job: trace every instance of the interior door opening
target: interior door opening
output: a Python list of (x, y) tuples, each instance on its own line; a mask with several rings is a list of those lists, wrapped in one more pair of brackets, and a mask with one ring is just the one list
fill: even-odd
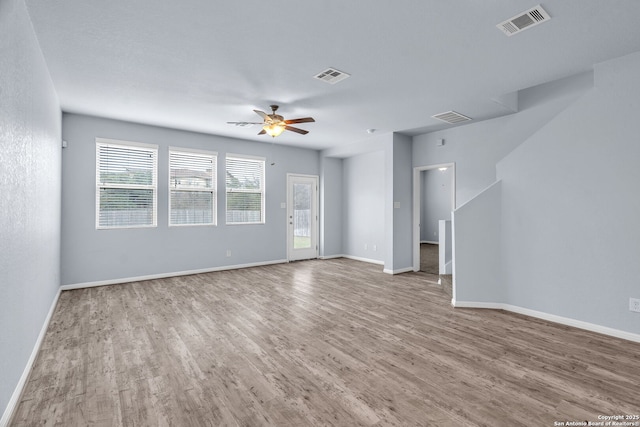
[[(413, 239), (413, 263), (414, 271), (424, 271), (430, 274), (447, 274), (447, 265), (450, 271), (454, 254), (451, 251), (450, 232), (445, 233), (443, 227), (450, 226), (451, 213), (455, 208), (455, 163), (447, 163), (414, 168), (414, 210)], [(449, 224), (442, 224), (441, 221), (449, 221)], [(447, 250), (449, 255), (447, 264)], [(446, 240), (443, 245), (442, 238)]]

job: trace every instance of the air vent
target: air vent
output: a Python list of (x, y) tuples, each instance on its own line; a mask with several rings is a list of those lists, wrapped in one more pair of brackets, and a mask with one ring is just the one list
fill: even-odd
[(515, 34), (547, 21), (552, 17), (539, 5), (525, 12), (515, 16), (497, 25), (497, 28), (504, 32), (507, 36), (511, 36)]
[(334, 84), (347, 78), (351, 75), (333, 68), (329, 68), (314, 76), (315, 79), (321, 80), (330, 84)]
[(438, 114), (431, 117), (448, 123), (453, 124), (471, 120), (472, 119), (468, 117), (454, 111), (450, 111)]

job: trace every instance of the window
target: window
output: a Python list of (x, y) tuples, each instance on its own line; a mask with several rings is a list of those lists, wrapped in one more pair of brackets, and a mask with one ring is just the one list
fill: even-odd
[(226, 224), (260, 224), (265, 223), (265, 192), (264, 188), (265, 174), (265, 162), (264, 158), (231, 155), (227, 155), (226, 160)]
[(158, 150), (156, 145), (118, 141), (96, 138), (96, 228), (101, 229), (107, 228), (150, 227), (156, 226), (157, 210), (157, 156)]
[(179, 148), (170, 148), (169, 153), (169, 226), (184, 225), (216, 225), (215, 209), (216, 203), (216, 173), (217, 153)]

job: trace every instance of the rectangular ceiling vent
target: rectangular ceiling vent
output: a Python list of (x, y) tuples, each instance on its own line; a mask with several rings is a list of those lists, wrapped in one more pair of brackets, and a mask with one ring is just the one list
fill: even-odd
[(504, 32), (507, 36), (511, 36), (515, 34), (547, 21), (551, 19), (550, 15), (543, 9), (541, 5), (539, 5), (523, 13), (517, 15), (497, 25), (497, 28)]
[(472, 119), (468, 117), (454, 111), (450, 111), (438, 114), (431, 117), (451, 124), (455, 124), (471, 120)]
[(321, 80), (330, 84), (334, 84), (339, 82), (349, 77), (351, 75), (333, 68), (329, 68), (325, 70), (314, 76), (315, 79)]

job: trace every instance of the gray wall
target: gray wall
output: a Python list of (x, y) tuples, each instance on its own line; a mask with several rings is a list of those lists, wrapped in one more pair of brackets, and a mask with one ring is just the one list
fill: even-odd
[(504, 303), (506, 297), (501, 272), (501, 187), (501, 182), (497, 182), (483, 192), (454, 211), (452, 222), (453, 244), (455, 255), (453, 262), (453, 272), (454, 278), (453, 301)]
[(450, 220), (452, 208), (452, 172), (453, 168), (449, 167), (444, 172), (437, 169), (430, 169), (421, 172), (421, 198), (420, 241), (439, 242), (439, 220)]
[(343, 160), (339, 158), (323, 157), (320, 160), (321, 169), (320, 184), (320, 207), (321, 211), (320, 230), (320, 257), (330, 257), (342, 255), (343, 251), (342, 241), (343, 233)]
[(19, 0), (3, 0), (0, 5), (0, 252), (0, 415), (8, 416), (8, 405), (22, 375), (58, 290), (60, 282), (60, 158), (61, 154), (60, 127), (61, 114), (58, 101), (23, 1)]
[(595, 88), (539, 130), (509, 156), (498, 164), (498, 176), (502, 181), (502, 242), (503, 276), (510, 304), (634, 333), (640, 333), (640, 314), (628, 311), (629, 297), (640, 298), (640, 196), (640, 167), (640, 122), (637, 117), (640, 107), (640, 53), (631, 55), (601, 64), (595, 68)]
[[(640, 73), (640, 52), (596, 66), (592, 86), (587, 85), (589, 74), (537, 88), (525, 94), (522, 111), (509, 116), (439, 132), (438, 138), (445, 138), (450, 151), (437, 151), (434, 136), (421, 136), (413, 148), (419, 155), (413, 162), (432, 164), (451, 160), (456, 162), (457, 184), (463, 200), (490, 179), (496, 165), (491, 165), (491, 158), (498, 157), (512, 145), (514, 149), (497, 162), (496, 179), (501, 182), (462, 205), (455, 211), (455, 284), (457, 300), (505, 304), (625, 332), (640, 334), (640, 315), (628, 310), (629, 297), (640, 298), (640, 228), (636, 225), (640, 214), (640, 200), (638, 196), (640, 146), (638, 139), (640, 124), (636, 118), (639, 109), (640, 89), (636, 78)], [(474, 160), (475, 146), (484, 147), (488, 152)], [(486, 258), (481, 268), (473, 257), (474, 251)], [(471, 154), (464, 155), (462, 146), (469, 147)]]
[(383, 263), (385, 254), (385, 194), (383, 190), (385, 186), (385, 151), (375, 151), (368, 153), (353, 156), (343, 160), (343, 244), (344, 254), (377, 262)]
[[(520, 92), (518, 96), (520, 109), (519, 113), (491, 120), (470, 124), (432, 133), (415, 136), (413, 140), (413, 167), (450, 163), (456, 163), (456, 207), (461, 205), (472, 198), (496, 180), (496, 163), (537, 131), (580, 96), (592, 87), (593, 82), (591, 72), (542, 85)], [(446, 140), (444, 146), (437, 146), (440, 139)]]
[[(363, 141), (322, 151), (321, 156), (342, 158), (343, 166), (342, 182), (343, 194), (343, 233), (342, 248), (345, 255), (383, 264), (385, 272), (392, 273), (412, 268), (412, 170), (411, 166), (412, 138), (404, 135), (388, 133), (374, 135)], [(394, 207), (397, 201), (400, 207)]]
[(412, 270), (413, 262), (412, 231), (413, 227), (412, 216), (412, 201), (413, 171), (411, 167), (412, 145), (412, 138), (404, 135), (393, 134), (391, 153), (386, 156), (392, 158), (391, 168), (393, 192), (387, 200), (387, 206), (392, 207), (393, 225), (390, 238), (392, 258), (391, 263), (388, 254), (385, 262), (385, 271), (392, 273)]
[[(281, 203), (286, 201), (286, 173), (319, 175), (319, 151), (280, 146), (266, 139), (261, 143), (72, 114), (63, 114), (63, 137), (69, 144), (63, 153), (62, 234), (62, 285), (118, 280), (127, 278), (266, 262), (286, 259), (286, 209), (281, 208)], [(154, 228), (96, 230), (95, 225), (95, 137), (159, 144), (158, 173), (158, 226)], [(218, 151), (218, 226), (168, 227), (167, 212), (168, 146), (185, 147)], [(225, 225), (225, 180), (224, 157), (226, 153), (243, 154), (266, 157), (266, 225)], [(228, 248), (233, 256), (226, 258)]]

